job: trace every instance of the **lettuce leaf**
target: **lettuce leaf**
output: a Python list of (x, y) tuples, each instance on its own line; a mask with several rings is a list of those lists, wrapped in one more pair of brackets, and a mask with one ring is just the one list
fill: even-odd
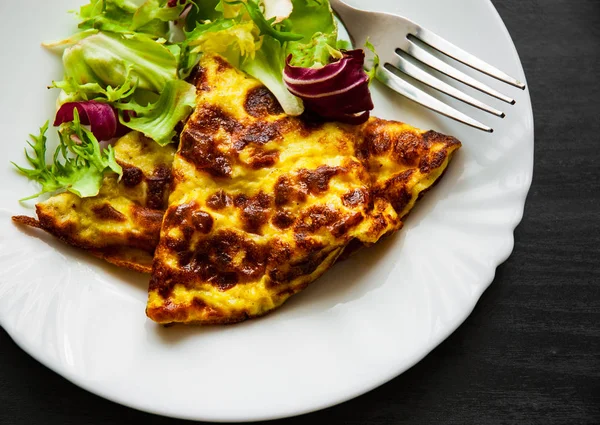
[(173, 6), (166, 0), (91, 0), (90, 3), (80, 8), (78, 15), (81, 20), (79, 29), (94, 29), (117, 33), (143, 33), (153, 38), (168, 38), (170, 30), (169, 22), (178, 19), (183, 10), (190, 4), (192, 0), (177, 1)]
[(197, 0), (193, 2), (194, 6), (189, 12), (186, 18), (185, 29), (187, 31), (192, 31), (199, 22), (214, 21), (223, 17), (222, 11), (217, 10), (217, 8), (220, 4), (222, 0)]
[(342, 39), (338, 39), (337, 43), (336, 44), (336, 48), (339, 50), (352, 50), (353, 48), (353, 46), (351, 42), (347, 40)]
[(80, 31), (73, 34), (67, 38), (55, 41), (43, 42), (42, 46), (48, 49), (57, 53), (63, 53), (65, 49), (72, 46), (87, 37), (98, 33), (98, 30), (94, 29), (87, 29), (89, 30)]
[(206, 52), (221, 54), (234, 66), (239, 66), (241, 57), (253, 57), (255, 53), (261, 46), (258, 30), (252, 21), (239, 22), (234, 19), (221, 19), (213, 22), (198, 24), (193, 31), (186, 33), (186, 39), (182, 44), (181, 70), (180, 73), (186, 77), (198, 61), (200, 54)]
[[(165, 87), (157, 101), (144, 106), (133, 101), (126, 103), (117, 103), (114, 106), (123, 112), (120, 113), (120, 121), (124, 126), (142, 133), (162, 146), (171, 143), (176, 133), (175, 128), (178, 123), (186, 119), (196, 105), (196, 88), (192, 85), (182, 80), (174, 80), (166, 83)], [(126, 117), (124, 111), (132, 111), (135, 113), (133, 117)]]
[(57, 102), (57, 107), (68, 102), (84, 101), (93, 100), (105, 102), (116, 102), (127, 98), (133, 94), (137, 87), (131, 76), (132, 68), (133, 67), (129, 66), (125, 77), (125, 81), (121, 86), (113, 87), (109, 85), (105, 87), (97, 83), (91, 83), (81, 84), (77, 83), (73, 77), (68, 77), (64, 80), (60, 81), (53, 81), (50, 88), (57, 88), (62, 90)]
[(315, 33), (321, 33), (329, 35), (329, 40), (332, 46), (335, 46), (337, 38), (337, 25), (335, 21), (331, 7), (328, 0), (292, 0), (293, 6), (292, 13), (286, 21), (286, 28), (290, 31), (304, 36), (298, 43), (309, 43)]
[[(119, 0), (91, 0), (90, 3), (81, 7), (78, 15), (81, 20), (79, 27), (81, 29), (94, 29), (119, 33), (132, 33), (131, 29), (134, 13), (142, 4), (144, 0), (135, 2)], [(160, 23), (160, 27), (148, 28), (149, 32), (158, 37), (163, 37), (168, 29), (168, 25), (164, 23)]]
[(174, 6), (169, 5), (172, 3), (165, 0), (148, 0), (135, 11), (132, 21), (131, 29), (136, 31), (141, 28), (156, 21), (165, 22), (173, 21), (177, 20), (185, 8), (192, 3), (191, 0), (176, 1)]
[(261, 35), (267, 35), (281, 42), (301, 40), (305, 37), (301, 34), (287, 31), (283, 31), (273, 26), (276, 18), (266, 19), (257, 0), (246, 0), (242, 1), (236, 0), (238, 1), (226, 1), (227, 4), (232, 5), (243, 5), (246, 9), (248, 14), (252, 20), (260, 30)]
[(73, 122), (63, 124), (58, 132), (60, 142), (54, 153), (52, 165), (46, 163), (47, 138), (48, 122), (43, 125), (38, 136), (31, 135), (33, 143), (28, 143), (33, 152), (31, 154), (25, 150), (25, 155), (28, 162), (33, 168), (28, 169), (12, 163), (25, 176), (41, 185), (41, 192), (21, 200), (33, 199), (45, 193), (68, 190), (80, 197), (87, 197), (96, 196), (99, 192), (104, 174), (112, 171), (122, 176), (122, 167), (116, 162), (114, 149), (110, 146), (103, 150), (92, 133), (81, 125), (77, 111), (75, 109)]
[(376, 77), (377, 71), (380, 65), (380, 58), (376, 51), (376, 50), (373, 44), (368, 40), (367, 40), (365, 44), (365, 47), (370, 50), (373, 54), (373, 58), (371, 61), (371, 68), (367, 71), (366, 72), (369, 77), (369, 85)]
[(331, 38), (330, 34), (325, 34), (320, 32), (314, 34), (310, 42), (305, 44), (295, 44), (288, 47), (288, 53), (292, 55), (292, 59), (289, 63), (293, 66), (309, 68), (318, 68), (326, 65), (330, 63), (332, 59), (337, 60), (342, 58), (342, 52), (331, 45)]
[(289, 42), (286, 47), (286, 56), (292, 54), (291, 66), (313, 67), (324, 66), (330, 62), (332, 58), (338, 58), (342, 56), (337, 47), (338, 29), (328, 0), (292, 0), (293, 10), (289, 18), (285, 21), (289, 30), (302, 35), (303, 39)]
[(136, 83), (138, 88), (160, 93), (167, 82), (178, 78), (177, 69), (178, 65), (177, 59), (168, 48), (141, 34), (125, 35), (99, 32), (82, 40), (66, 50), (63, 55), (63, 63), (67, 80), (71, 79), (75, 84), (82, 85), (95, 83), (104, 88), (108, 86), (115, 87), (121, 87), (131, 79)]

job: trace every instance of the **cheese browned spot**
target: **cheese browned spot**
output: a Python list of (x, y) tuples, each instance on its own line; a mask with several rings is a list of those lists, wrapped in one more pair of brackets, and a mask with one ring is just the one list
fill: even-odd
[(106, 221), (123, 222), (127, 220), (125, 216), (120, 212), (107, 203), (103, 203), (105, 204), (100, 204), (96, 206), (92, 207), (92, 211), (97, 219), (101, 221)]
[(257, 81), (230, 66), (224, 66), (222, 57), (204, 54), (195, 79), (198, 90), (198, 106), (181, 133), (181, 143), (173, 164), (173, 187), (154, 260), (146, 312), (150, 318), (160, 323), (231, 323), (267, 314), (322, 275), (344, 252), (370, 245), (402, 228), (402, 220), (414, 206), (416, 199), (439, 179), (460, 143), (454, 138), (413, 128), (406, 124), (372, 118), (360, 127), (328, 122), (317, 123), (285, 115), (273, 95)]
[(264, 86), (260, 85), (250, 88), (247, 92), (245, 97), (244, 108), (249, 115), (255, 118), (262, 118), (271, 115), (279, 115), (283, 113), (283, 111), (275, 96)]
[(342, 197), (342, 201), (344, 205), (351, 208), (367, 204), (369, 198), (369, 194), (366, 190), (362, 189), (355, 189), (345, 193)]
[(220, 210), (228, 206), (232, 205), (232, 201), (231, 197), (222, 190), (219, 190), (216, 192), (207, 199), (207, 204), (211, 209), (216, 210)]

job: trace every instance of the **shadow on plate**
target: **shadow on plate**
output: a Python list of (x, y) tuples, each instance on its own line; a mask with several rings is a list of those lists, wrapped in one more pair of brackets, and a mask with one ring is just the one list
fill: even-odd
[(116, 266), (96, 257), (87, 251), (73, 247), (61, 241), (42, 230), (14, 223), (10, 218), (11, 215), (7, 211), (2, 211), (3, 220), (11, 220), (10, 225), (25, 237), (34, 238), (47, 246), (47, 248), (55, 251), (60, 255), (73, 261), (73, 263), (85, 268), (103, 280), (117, 280), (131, 286), (134, 290), (139, 290), (145, 295), (147, 291), (148, 281), (148, 275), (122, 268)]

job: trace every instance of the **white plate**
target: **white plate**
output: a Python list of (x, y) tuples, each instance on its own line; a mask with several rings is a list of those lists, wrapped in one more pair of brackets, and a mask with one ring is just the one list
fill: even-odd
[[(345, 401), (385, 383), (416, 363), (462, 323), (493, 278), (496, 267), (508, 257), (513, 247), (513, 231), (521, 218), (532, 175), (533, 123), (529, 94), (482, 76), (482, 80), (516, 98), (513, 108), (477, 93), (473, 95), (507, 111), (504, 121), (454, 102), (457, 107), (496, 128), (492, 135), (462, 126), (414, 105), (399, 96), (376, 86), (376, 114), (457, 136), (464, 144), (440, 184), (421, 200), (400, 234), (363, 253), (354, 261), (338, 264), (316, 283), (265, 318), (227, 327), (193, 328), (177, 327), (164, 329), (147, 320), (144, 313), (147, 279), (134, 273), (124, 272), (47, 237), (39, 238), (12, 225), (10, 214), (32, 214), (32, 209), (20, 205), (16, 200), (36, 189), (8, 165), (9, 160), (21, 161), (25, 138), (52, 115), (56, 93), (45, 88), (52, 79), (61, 79), (60, 61), (39, 46), (40, 41), (59, 38), (69, 33), (73, 18), (64, 12), (77, 7), (81, 0), (41, 1), (28, 2), (29, 13), (20, 2), (0, 2), (3, 97), (0, 106), (3, 134), (0, 174), (0, 322), (16, 343), (42, 363), (83, 388), (107, 398), (138, 409), (181, 418), (218, 421), (242, 421), (278, 418), (309, 412)], [(506, 28), (489, 0), (353, 0), (357, 6), (403, 14), (524, 81), (522, 66)]]

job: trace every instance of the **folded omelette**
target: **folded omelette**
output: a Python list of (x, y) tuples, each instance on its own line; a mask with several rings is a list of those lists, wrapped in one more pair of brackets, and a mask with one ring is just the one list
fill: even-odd
[(401, 123), (372, 118), (360, 127), (330, 122), (311, 122), (284, 114), (273, 95), (256, 80), (231, 66), (220, 56), (204, 55), (195, 77), (198, 98), (196, 110), (185, 125), (173, 163), (171, 193), (160, 231), (160, 240), (155, 251), (146, 312), (149, 318), (161, 324), (178, 323), (216, 324), (237, 322), (269, 313), (322, 275), (345, 252), (376, 243), (379, 239), (398, 230), (419, 197), (439, 179), (460, 144), (456, 139), (431, 131), (422, 131)]

